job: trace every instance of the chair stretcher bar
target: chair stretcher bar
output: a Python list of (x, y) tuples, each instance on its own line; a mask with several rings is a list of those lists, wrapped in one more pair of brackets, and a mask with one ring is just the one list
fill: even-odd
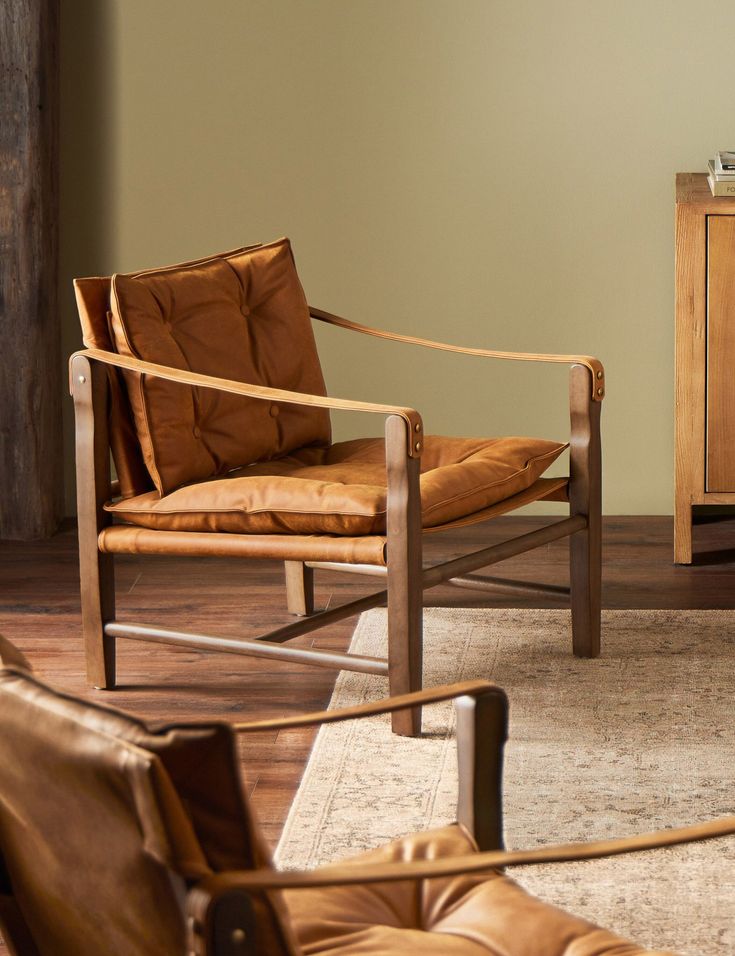
[(109, 622), (104, 626), (105, 636), (165, 644), (194, 649), (240, 654), (247, 656), (275, 658), (335, 669), (383, 675), (388, 673), (387, 660), (366, 656), (323, 650), (290, 647), (256, 638), (228, 638), (167, 629), (135, 623)]
[[(276, 657), (332, 668), (378, 674), (388, 674), (388, 662), (382, 659), (322, 650), (284, 647), (283, 642), (384, 603), (388, 593), (384, 590), (289, 624), (256, 638), (229, 638), (168, 629), (142, 624), (112, 621), (104, 624), (104, 634), (109, 637), (164, 643), (196, 649), (214, 650), (251, 656)], [(502, 543), (428, 569), (423, 574), (423, 588), (429, 588), (459, 575), (496, 562), (576, 532), (587, 527), (587, 519), (580, 514)]]

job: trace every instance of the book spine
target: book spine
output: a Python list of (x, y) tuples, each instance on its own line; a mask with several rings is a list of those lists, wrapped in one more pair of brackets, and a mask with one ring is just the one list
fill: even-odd
[(708, 161), (708, 174), (713, 177), (717, 181), (735, 181), (735, 171), (727, 173), (726, 172), (718, 171), (713, 165), (712, 161)]
[(715, 154), (714, 163), (715, 168), (718, 173), (723, 172), (735, 172), (735, 153), (731, 150), (726, 151), (719, 151)]
[(735, 197), (735, 182), (723, 181), (717, 181), (709, 174), (708, 180), (712, 194), (716, 197)]

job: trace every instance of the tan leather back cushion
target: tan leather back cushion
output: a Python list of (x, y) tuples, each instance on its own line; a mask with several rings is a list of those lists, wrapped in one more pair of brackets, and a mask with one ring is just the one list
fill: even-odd
[[(184, 953), (184, 926), (181, 904), (184, 882), (221, 869), (240, 869), (269, 864), (267, 850), (261, 844), (240, 790), (232, 733), (226, 725), (176, 726), (152, 732), (145, 725), (121, 713), (60, 694), (15, 667), (0, 670), (0, 849), (17, 903), (40, 953), (58, 956), (155, 956)], [(259, 905), (275, 954), (291, 952), (270, 916), (272, 901), (261, 899)]]
[[(108, 419), (110, 445), (120, 486), (120, 495), (124, 499), (146, 492), (153, 487), (153, 482), (145, 465), (122, 375), (116, 368), (108, 367), (108, 378), (110, 385), (110, 403)], [(111, 311), (110, 301), (112, 280), (111, 276), (75, 278), (74, 288), (84, 344), (87, 348), (94, 348), (106, 351), (116, 351), (110, 327)], [(221, 259), (256, 247), (259, 243), (227, 251), (220, 254)], [(179, 264), (181, 268), (200, 264), (213, 256)]]
[[(197, 263), (134, 274), (112, 276), (111, 328), (117, 352), (165, 365), (231, 379), (309, 393), (326, 393), (304, 294), (296, 272), (289, 240), (283, 240)], [(329, 417), (326, 410), (277, 404), (126, 374), (130, 401), (145, 463), (160, 493), (258, 461), (272, 459), (302, 446), (326, 444), (330, 441)]]
[[(117, 369), (108, 366), (107, 373), (110, 390), (110, 401), (108, 413), (109, 439), (122, 499), (148, 491), (154, 486), (144, 463), (132, 416), (126, 389), (121, 375)], [(100, 349), (104, 351), (115, 351), (109, 328), (111, 277), (81, 277), (74, 280), (74, 288), (82, 331), (83, 342), (86, 347)]]

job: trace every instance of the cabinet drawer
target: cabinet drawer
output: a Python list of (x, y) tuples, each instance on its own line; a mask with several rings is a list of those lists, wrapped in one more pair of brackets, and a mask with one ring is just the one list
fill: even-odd
[(735, 492), (735, 215), (708, 215), (707, 220), (707, 364), (706, 387), (707, 423), (706, 448), (706, 491), (711, 492)]

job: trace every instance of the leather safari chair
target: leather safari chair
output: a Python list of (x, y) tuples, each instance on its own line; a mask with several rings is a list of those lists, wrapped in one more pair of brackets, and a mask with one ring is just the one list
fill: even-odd
[[(76, 418), (77, 483), (83, 622), (89, 682), (99, 688), (115, 687), (115, 641), (133, 639), (270, 657), (387, 675), (392, 695), (421, 689), (423, 590), (443, 582), (485, 590), (499, 582), (474, 571), (569, 535), (573, 651), (580, 657), (598, 656), (600, 643), (600, 412), (605, 378), (600, 362), (587, 356), (510, 353), (454, 346), (373, 329), (308, 306), (295, 269), (290, 243), (285, 239), (167, 268), (74, 281), (86, 349), (71, 356), (70, 371)], [(328, 397), (312, 331), (312, 319), (350, 332), (487, 359), (564, 363), (570, 366), (570, 476), (542, 476), (568, 443), (523, 437), (453, 438), (424, 434), (421, 415), (411, 408)], [(285, 563), (288, 610), (303, 618), (258, 638), (227, 639), (116, 618), (113, 562), (115, 554), (155, 554), (276, 559)], [(539, 499), (569, 501), (569, 517), (524, 535), (425, 570), (422, 560), (422, 536), (488, 520)], [(287, 645), (290, 639), (387, 601), (389, 644), (387, 660)], [(383, 576), (386, 589), (336, 608), (314, 613), (313, 574), (319, 567)], [(332, 443), (329, 409), (368, 412), (385, 420), (385, 437)], [(406, 736), (420, 733), (419, 707), (393, 715), (393, 730)], [(110, 450), (118, 478), (111, 481)]]
[[(344, 710), (249, 724), (197, 723), (150, 726), (123, 713), (52, 689), (31, 674), (22, 656), (0, 636), (0, 812), (0, 931), (14, 956), (397, 956), (414, 948), (430, 956), (631, 956), (652, 952), (528, 895), (501, 867), (598, 857), (735, 833), (735, 818), (628, 839), (502, 852), (500, 788), (507, 713), (504, 692), (487, 681), (471, 681)], [(238, 777), (235, 733), (344, 720), (451, 698), (457, 699), (460, 780), (457, 824), (413, 835), (339, 864), (304, 872), (275, 870)]]

